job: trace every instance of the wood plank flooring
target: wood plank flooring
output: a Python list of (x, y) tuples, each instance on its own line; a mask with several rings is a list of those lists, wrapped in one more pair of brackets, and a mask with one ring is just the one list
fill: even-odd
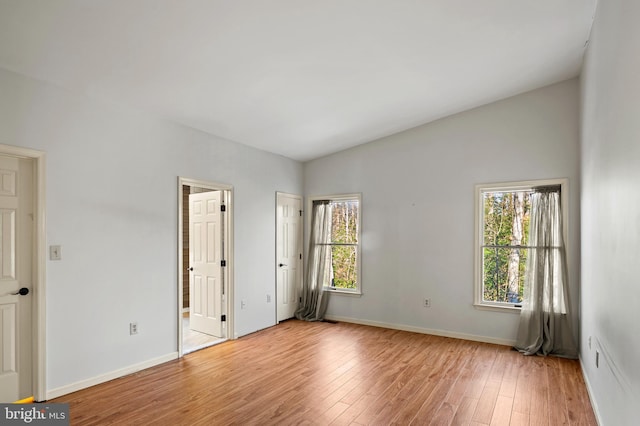
[(559, 358), (527, 357), (502, 346), (344, 323), (312, 323), (290, 320), (277, 326), (187, 355), (180, 359), (53, 400), (70, 403), (71, 425), (225, 425), (229, 424), (248, 425), (390, 425), (597, 425), (578, 362)]

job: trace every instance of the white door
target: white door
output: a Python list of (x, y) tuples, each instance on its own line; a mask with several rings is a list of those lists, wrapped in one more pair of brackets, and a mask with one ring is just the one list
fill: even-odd
[(302, 280), (302, 197), (295, 195), (277, 193), (277, 229), (276, 233), (277, 273), (277, 322), (293, 317), (298, 306), (299, 297)]
[(22, 287), (31, 290), (31, 267), (33, 224), (33, 168), (31, 160), (0, 156), (0, 334), (0, 403), (12, 402), (32, 395), (32, 360), (31, 346), (32, 340), (31, 331), (32, 293), (21, 295), (16, 294)]
[(190, 278), (189, 299), (190, 326), (192, 330), (218, 337), (223, 337), (222, 327), (223, 283), (224, 274), (222, 269), (223, 253), (222, 247), (223, 233), (223, 215), (221, 209), (223, 198), (223, 191), (213, 191), (189, 195), (189, 239)]

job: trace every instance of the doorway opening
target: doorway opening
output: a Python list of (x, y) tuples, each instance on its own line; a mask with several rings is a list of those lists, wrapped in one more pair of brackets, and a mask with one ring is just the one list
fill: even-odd
[(233, 337), (233, 207), (232, 202), (233, 188), (229, 185), (179, 177), (178, 184), (178, 272), (178, 348), (179, 356), (223, 342)]

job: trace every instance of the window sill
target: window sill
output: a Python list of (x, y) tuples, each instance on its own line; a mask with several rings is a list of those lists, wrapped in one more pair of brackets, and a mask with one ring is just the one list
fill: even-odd
[(474, 303), (474, 308), (481, 310), (485, 310), (499, 312), (507, 312), (517, 314), (521, 313), (521, 307), (510, 305), (501, 305), (482, 303)]
[(329, 287), (324, 287), (324, 290), (328, 292), (347, 296), (358, 297), (362, 296), (362, 293), (358, 290), (354, 291), (338, 289), (333, 288)]

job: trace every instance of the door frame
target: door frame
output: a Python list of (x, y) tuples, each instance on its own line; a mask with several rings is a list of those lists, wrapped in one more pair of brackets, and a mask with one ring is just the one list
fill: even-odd
[(226, 339), (236, 339), (234, 319), (234, 261), (233, 256), (234, 252), (233, 211), (233, 186), (226, 184), (188, 178), (178, 176), (178, 184), (177, 188), (178, 196), (178, 231), (177, 235), (178, 241), (178, 269), (178, 283), (177, 287), (178, 291), (177, 314), (178, 344), (178, 358), (184, 356), (183, 349), (182, 316), (183, 312), (183, 244), (183, 185), (208, 189), (214, 191), (225, 191), (228, 196), (226, 200), (226, 214), (224, 218), (225, 234), (225, 249), (227, 265), (224, 271), (226, 292), (226, 334)]
[[(302, 212), (304, 213), (304, 198), (302, 195), (278, 191), (276, 193), (275, 232), (275, 254), (274, 265), (276, 265), (275, 270), (275, 324), (279, 324), (278, 315), (279, 294), (278, 291), (278, 246), (277, 248), (279, 228), (278, 227), (278, 206), (279, 196), (285, 196), (298, 199), (300, 200), (300, 207)], [(302, 294), (302, 290), (304, 283), (305, 276), (304, 271), (305, 260), (304, 247), (304, 214), (302, 214), (300, 218), (299, 235), (300, 253), (303, 255), (300, 264), (300, 278), (297, 284), (298, 288), (298, 299)]]
[(33, 291), (34, 299), (32, 305), (32, 392), (36, 401), (46, 401), (46, 284), (46, 238), (45, 203), (46, 199), (45, 192), (46, 160), (44, 152), (31, 149), (0, 144), (0, 154), (7, 156), (29, 159), (33, 161), (34, 169), (33, 192), (34, 204), (33, 247), (31, 263), (32, 267), (32, 280), (31, 287)]

